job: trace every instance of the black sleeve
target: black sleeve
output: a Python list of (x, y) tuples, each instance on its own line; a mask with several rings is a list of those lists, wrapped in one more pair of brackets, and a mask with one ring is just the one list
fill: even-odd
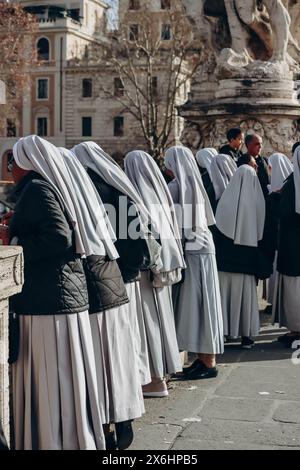
[(281, 193), (272, 193), (267, 197), (266, 204), (266, 215), (264, 231), (263, 239), (261, 242), (261, 246), (264, 251), (270, 256), (273, 261), (275, 257), (275, 253), (278, 248), (279, 224), (279, 213)]
[(53, 259), (66, 253), (72, 246), (72, 232), (54, 192), (48, 187), (38, 182), (32, 182), (24, 192), (18, 204), (17, 204), (15, 213), (11, 223), (10, 230), (11, 237), (17, 236), (18, 240), (18, 245), (22, 246), (26, 262), (33, 262), (43, 259)]
[[(139, 232), (139, 224), (137, 223), (138, 215), (137, 211), (133, 203), (127, 198), (127, 214), (131, 214), (127, 218), (127, 234), (126, 238), (118, 236), (118, 239), (116, 243), (116, 247), (118, 252), (120, 256), (119, 265), (121, 269), (128, 269), (131, 271), (138, 271), (146, 265), (149, 260), (149, 254), (147, 245), (145, 241), (141, 237), (133, 238), (130, 233), (130, 227), (135, 226)], [(118, 235), (123, 232), (121, 230)]]

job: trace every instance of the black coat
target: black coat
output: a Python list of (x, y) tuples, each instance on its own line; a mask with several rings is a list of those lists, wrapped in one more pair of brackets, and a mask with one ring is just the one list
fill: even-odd
[(217, 203), (216, 199), (215, 192), (211, 179), (207, 170), (205, 169), (200, 168), (201, 175), (203, 184), (209, 199), (212, 208), (214, 213), (216, 213)]
[(220, 148), (219, 152), (221, 153), (219, 154), (223, 154), (231, 156), (234, 161), (237, 162), (240, 157), (242, 157), (243, 154), (242, 153), (239, 149), (237, 150), (234, 149), (228, 144)]
[[(117, 260), (125, 283), (131, 282), (137, 279), (140, 274), (140, 270), (149, 268), (149, 253), (147, 245), (145, 241), (139, 237), (135, 239), (131, 238), (129, 231), (130, 225), (136, 227), (139, 231), (139, 225), (136, 220), (138, 216), (133, 203), (129, 198), (108, 184), (97, 174), (91, 170), (87, 170), (89, 175), (104, 204), (112, 206), (115, 210), (116, 218), (110, 218), (114, 230), (117, 238), (116, 245), (120, 258)], [(121, 210), (122, 221), (124, 221), (124, 226), (120, 228), (120, 208)], [(108, 209), (108, 216), (112, 215)]]
[(287, 276), (296, 277), (300, 277), (300, 215), (295, 212), (295, 186), (293, 174), (288, 179), (281, 192), (281, 196), (279, 212), (279, 235), (278, 258), (278, 272)]
[(17, 186), (15, 192), (16, 205), (15, 212), (10, 225), (10, 238), (17, 237), (19, 245), (23, 247), (24, 259), (24, 284), (22, 292), (11, 298), (11, 308), (16, 314), (31, 315), (50, 315), (78, 313), (88, 310), (88, 298), (86, 281), (81, 259), (75, 254), (73, 233), (58, 199), (50, 184), (34, 172), (30, 172)]
[(258, 248), (238, 245), (233, 244), (235, 242), (224, 235), (214, 226), (212, 229), (216, 250), (216, 255), (218, 271), (251, 275), (255, 276), (259, 279), (265, 279), (271, 276), (273, 269), (273, 260), (269, 253), (264, 251), (262, 243), (260, 241)]
[[(266, 157), (259, 156), (255, 159), (258, 167), (257, 174), (258, 178), (260, 182), (263, 193), (266, 199), (269, 194), (269, 190), (268, 187), (270, 183), (270, 177), (268, 171), (268, 161)], [(244, 154), (247, 155), (249, 154)]]

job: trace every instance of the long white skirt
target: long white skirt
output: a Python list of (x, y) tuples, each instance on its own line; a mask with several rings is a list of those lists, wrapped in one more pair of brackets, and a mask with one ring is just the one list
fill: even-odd
[(174, 313), (170, 287), (157, 288), (153, 288), (152, 284), (149, 278), (149, 272), (147, 271), (141, 273), (141, 281), (140, 281), (142, 305), (145, 324), (149, 355), (151, 374), (152, 377), (164, 377), (169, 374), (173, 374), (182, 370), (182, 365), (177, 342), (174, 317)]
[(111, 423), (116, 423), (138, 418), (145, 412), (139, 370), (139, 361), (136, 352), (136, 342), (133, 334), (132, 321), (132, 312), (130, 312), (130, 303), (125, 305), (96, 314), (90, 316), (93, 340), (96, 362), (96, 367), (100, 409), (102, 422), (106, 424)]
[(141, 385), (145, 385), (151, 383), (151, 378), (150, 367), (146, 334), (143, 313), (141, 297), (140, 286), (140, 282), (132, 282), (126, 284), (127, 295), (130, 300), (130, 309), (131, 319), (133, 331), (133, 335), (135, 340), (136, 348), (136, 353), (139, 360), (139, 369), (140, 373)]
[(20, 316), (20, 344), (18, 361), (13, 365), (13, 399), (15, 442), (16, 450), (88, 450), (104, 449), (105, 445), (99, 408), (95, 362), (88, 311), (79, 314), (44, 316)]
[(257, 289), (255, 276), (250, 275), (224, 272), (219, 272), (220, 285), (222, 308), (224, 324), (224, 332), (225, 336), (236, 337), (250, 337), (259, 335), (260, 326), (259, 311), (257, 293)]
[(300, 332), (300, 277), (292, 277), (283, 275), (278, 273), (275, 286), (273, 309), (273, 323), (279, 323), (280, 327), (286, 327), (291, 331), (296, 332)]
[(176, 313), (176, 326), (178, 342), (180, 350), (197, 353), (208, 354), (222, 354), (224, 350), (223, 319), (222, 315), (218, 274), (216, 264), (215, 255), (209, 254), (202, 254), (198, 251), (186, 251), (186, 260), (187, 268), (185, 272), (185, 279), (178, 292), (175, 309)]

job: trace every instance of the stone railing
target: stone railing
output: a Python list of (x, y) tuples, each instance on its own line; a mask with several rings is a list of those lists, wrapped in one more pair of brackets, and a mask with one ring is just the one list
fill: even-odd
[(10, 420), (9, 395), (9, 382), (8, 357), (8, 298), (21, 291), (23, 283), (23, 256), (21, 247), (6, 247), (0, 246), (0, 418), (2, 426), (8, 442), (9, 442), (9, 424)]

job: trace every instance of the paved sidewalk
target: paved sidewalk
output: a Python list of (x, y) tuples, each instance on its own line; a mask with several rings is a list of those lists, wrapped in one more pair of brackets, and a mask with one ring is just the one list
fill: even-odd
[(225, 354), (219, 362), (219, 375), (217, 379), (183, 382), (170, 382), (170, 396), (163, 399), (146, 399), (146, 415), (135, 423), (135, 440), (130, 450), (199, 450), (212, 449), (216, 450), (249, 449), (300, 449), (300, 365), (294, 365), (291, 360), (293, 351), (285, 349), (276, 341), (279, 330), (268, 324), (269, 318), (262, 316), (263, 329), (255, 347), (251, 351), (241, 350), (239, 343), (227, 345)]

